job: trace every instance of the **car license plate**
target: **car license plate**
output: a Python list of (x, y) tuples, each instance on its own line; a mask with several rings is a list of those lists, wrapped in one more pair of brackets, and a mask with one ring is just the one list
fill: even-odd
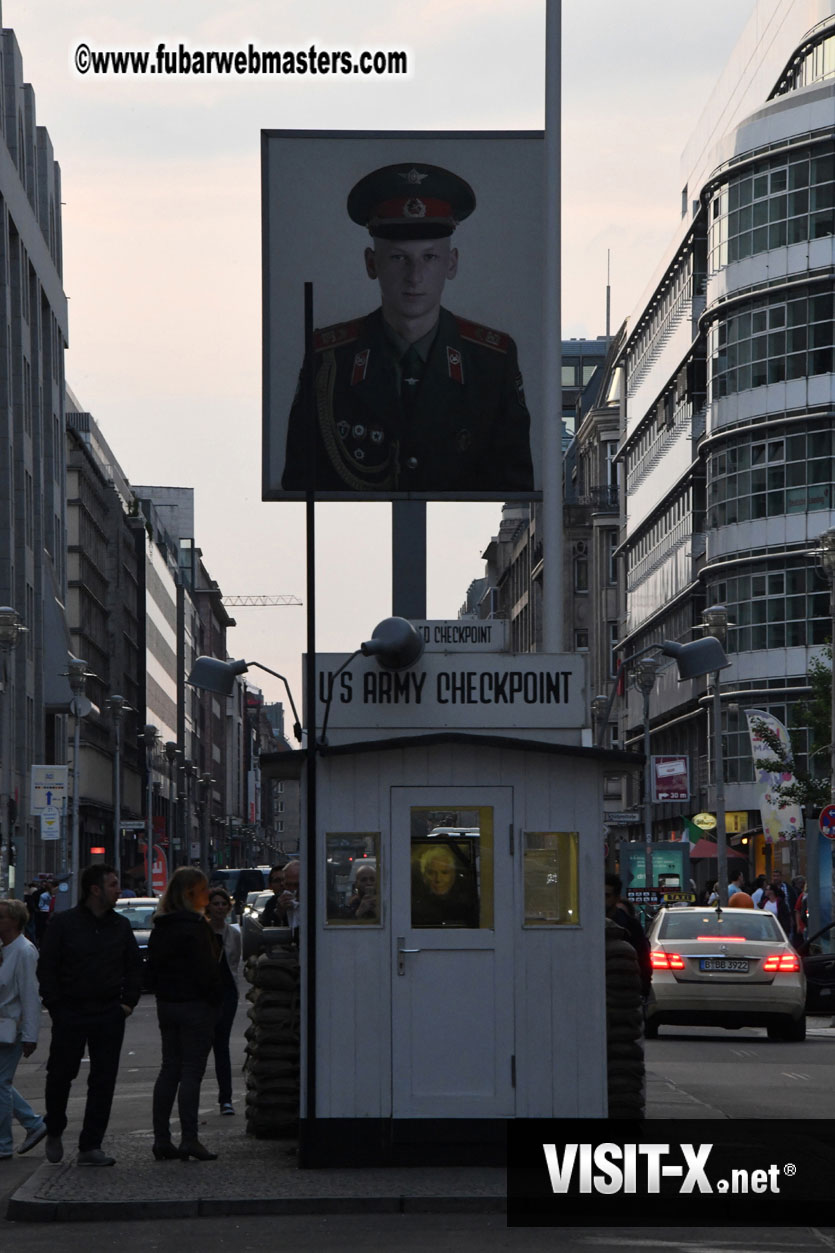
[(748, 959), (704, 958), (700, 962), (700, 970), (707, 972), (723, 972), (748, 973), (749, 963)]

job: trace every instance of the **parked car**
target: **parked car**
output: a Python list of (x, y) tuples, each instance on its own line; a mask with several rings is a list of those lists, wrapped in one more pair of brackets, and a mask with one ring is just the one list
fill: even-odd
[(733, 908), (700, 907), (685, 909), (660, 909), (648, 929), (653, 971), (651, 992), (646, 1009), (645, 1035), (655, 1037), (661, 1024), (722, 1026), (728, 1028), (765, 1025), (770, 1040), (804, 1041), (806, 982), (800, 959), (774, 916), (769, 911)]
[(806, 979), (806, 1013), (831, 1013), (835, 1007), (835, 923), (831, 923), (799, 945), (799, 950)]
[(142, 974), (143, 990), (149, 990), (148, 957), (148, 941), (153, 925), (153, 916), (160, 903), (156, 897), (130, 897), (117, 900), (114, 909), (127, 918), (131, 925), (142, 957)]

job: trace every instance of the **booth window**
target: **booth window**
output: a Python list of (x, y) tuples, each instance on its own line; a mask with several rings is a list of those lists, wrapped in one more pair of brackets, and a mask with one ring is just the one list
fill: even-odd
[(578, 832), (524, 832), (524, 926), (579, 925)]
[(493, 925), (493, 810), (491, 806), (445, 807), (420, 806), (411, 808), (410, 821), (411, 927), (490, 929)]
[(325, 834), (326, 856), (325, 876), (326, 892), (326, 920), (328, 925), (364, 925), (381, 924), (380, 878), (380, 832), (337, 832)]

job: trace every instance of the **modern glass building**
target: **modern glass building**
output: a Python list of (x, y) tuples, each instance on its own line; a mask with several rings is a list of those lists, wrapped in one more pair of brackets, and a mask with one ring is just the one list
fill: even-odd
[[(791, 724), (794, 705), (806, 695), (809, 661), (833, 635), (828, 586), (815, 555), (820, 535), (835, 525), (835, 0), (760, 0), (684, 155), (679, 231), (630, 324), (619, 362), (625, 382), (620, 449), (625, 496), (621, 537), (626, 593), (619, 648), (623, 657), (664, 638), (687, 642), (702, 628), (702, 610), (713, 604), (727, 605), (729, 666), (721, 680), (725, 744), (726, 810), (742, 815), (739, 824), (758, 848), (759, 805), (744, 709), (765, 709)], [(691, 759), (692, 811), (714, 807), (705, 680), (678, 683), (673, 663), (661, 668), (651, 703), (652, 753), (687, 753)], [(643, 731), (642, 698), (632, 690), (624, 718), (624, 741), (638, 746)], [(681, 807), (655, 810), (658, 836), (681, 825)], [(774, 852), (788, 866), (790, 850)]]

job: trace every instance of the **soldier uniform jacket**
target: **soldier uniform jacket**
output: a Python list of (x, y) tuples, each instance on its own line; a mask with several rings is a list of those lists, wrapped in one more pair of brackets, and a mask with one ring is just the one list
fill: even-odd
[[(437, 331), (408, 413), (401, 400), (398, 363), (379, 309), (363, 319), (331, 326), (314, 334), (315, 405), (317, 416), (317, 491), (453, 493), (512, 492), (533, 490), (533, 474), (529, 438), (530, 421), (524, 397), (515, 343), (508, 335), (465, 320), (441, 308)], [(283, 484), (284, 490), (305, 490), (306, 421), (299, 391), (291, 409)]]

